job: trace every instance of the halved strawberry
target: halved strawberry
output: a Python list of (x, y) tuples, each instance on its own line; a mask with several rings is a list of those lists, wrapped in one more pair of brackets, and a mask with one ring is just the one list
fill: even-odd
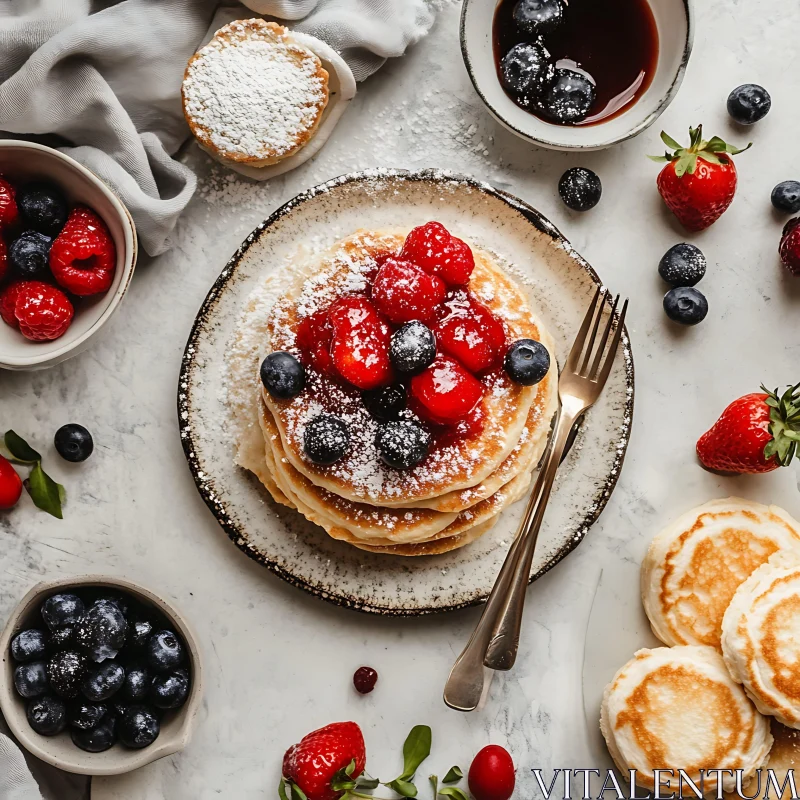
[(440, 349), (458, 360), (473, 373), (483, 372), (498, 363), (506, 340), (505, 330), (501, 321), (487, 308), (480, 303), (464, 289), (449, 290), (446, 301), (437, 312), (437, 322), (433, 328)]
[(333, 329), (330, 323), (328, 309), (318, 311), (304, 318), (299, 325), (296, 338), (297, 344), (301, 351), (301, 361), (307, 362), (307, 366), (311, 366), (321, 373), (333, 376), (335, 371), (330, 353), (330, 345), (333, 335)]
[(336, 301), (329, 310), (329, 319), (333, 334), (330, 352), (336, 371), (347, 381), (362, 390), (370, 390), (390, 383), (394, 377), (389, 355), (391, 329), (372, 303), (363, 296), (347, 296)]
[(439, 424), (450, 425), (465, 419), (483, 397), (483, 385), (458, 362), (446, 355), (438, 355), (434, 362), (422, 373), (411, 379), (411, 396), (417, 401), (414, 408), (424, 419)]
[(379, 310), (394, 322), (400, 324), (416, 320), (425, 322), (431, 320), (438, 305), (444, 300), (446, 288), (444, 282), (434, 275), (428, 274), (410, 262), (388, 258), (378, 272), (372, 286), (372, 299)]
[(400, 257), (415, 264), (426, 272), (439, 276), (449, 286), (467, 285), (475, 265), (474, 257), (470, 248), (464, 241), (451, 235), (441, 223), (429, 222), (415, 228), (407, 236)]

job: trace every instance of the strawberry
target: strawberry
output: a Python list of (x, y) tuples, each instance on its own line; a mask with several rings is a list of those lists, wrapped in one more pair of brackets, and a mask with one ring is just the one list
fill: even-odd
[(675, 151), (664, 156), (651, 156), (652, 161), (667, 162), (657, 178), (658, 189), (667, 206), (688, 231), (701, 231), (713, 224), (731, 204), (736, 190), (737, 182), (736, 169), (730, 156), (738, 154), (749, 148), (751, 144), (741, 150), (726, 143), (717, 136), (708, 141), (702, 140), (702, 124), (695, 128), (690, 128), (690, 147), (684, 148), (664, 132), (660, 135), (663, 142)]
[(457, 286), (466, 285), (475, 266), (474, 257), (468, 245), (462, 240), (451, 235), (444, 226), (437, 222), (429, 222), (415, 228), (408, 234), (401, 252), (400, 258), (412, 262), (429, 274), (437, 275), (449, 286)]
[(329, 320), (332, 330), (330, 352), (334, 367), (340, 376), (359, 389), (368, 390), (392, 383), (393, 371), (389, 356), (391, 329), (373, 304), (362, 296), (351, 295), (338, 299), (329, 309)]
[(446, 288), (444, 282), (434, 275), (430, 275), (410, 262), (389, 257), (377, 273), (372, 286), (372, 300), (380, 311), (395, 323), (401, 324), (416, 320), (425, 322), (431, 320), (438, 305), (444, 300)]
[[(330, 724), (309, 734), (286, 751), (283, 761), (283, 779), (281, 789), (285, 796), (285, 783), (296, 786), (308, 800), (336, 800), (344, 791), (333, 788), (339, 781), (358, 778), (364, 771), (366, 760), (365, 742), (359, 726), (353, 722), (340, 722)], [(295, 791), (289, 795), (295, 798)]]
[(779, 397), (777, 389), (772, 393), (762, 387), (762, 393), (752, 393), (739, 398), (728, 406), (711, 429), (701, 436), (697, 443), (697, 455), (703, 466), (709, 469), (722, 472), (755, 474), (767, 472), (789, 464), (797, 453), (797, 447), (800, 440), (800, 384), (789, 388)]
[(480, 401), (483, 395), (483, 385), (457, 361), (445, 355), (438, 355), (434, 362), (424, 371), (411, 379), (412, 408), (425, 420), (436, 424), (451, 425), (465, 419)]
[(6, 510), (12, 508), (18, 502), (22, 492), (23, 484), (21, 478), (12, 465), (6, 458), (0, 455), (0, 510)]
[(784, 227), (780, 243), (779, 250), (780, 256), (783, 264), (793, 275), (800, 276), (800, 216), (788, 221)]
[(304, 318), (298, 327), (296, 342), (301, 351), (301, 360), (323, 374), (334, 376), (336, 373), (330, 353), (330, 345), (334, 330), (330, 324), (328, 310), (319, 310)]

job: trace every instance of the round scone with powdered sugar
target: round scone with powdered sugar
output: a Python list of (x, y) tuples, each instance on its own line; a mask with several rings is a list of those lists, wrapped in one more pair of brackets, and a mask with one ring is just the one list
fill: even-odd
[(328, 73), (315, 53), (294, 40), (290, 31), (275, 23), (257, 19), (234, 21), (224, 27), (189, 60), (183, 81), (182, 94), (184, 114), (193, 134), (201, 146), (220, 160), (260, 167), (276, 163), (298, 152), (314, 136), (329, 98)]

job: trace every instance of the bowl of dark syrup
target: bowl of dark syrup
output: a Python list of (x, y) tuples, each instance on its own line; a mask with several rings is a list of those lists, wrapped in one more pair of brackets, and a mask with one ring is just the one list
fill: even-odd
[(633, 137), (653, 123), (668, 106), (680, 86), (691, 50), (694, 20), (689, 0), (465, 0), (461, 20), (461, 45), (466, 67), (478, 94), (494, 116), (513, 132), (539, 145), (558, 150), (599, 150)]

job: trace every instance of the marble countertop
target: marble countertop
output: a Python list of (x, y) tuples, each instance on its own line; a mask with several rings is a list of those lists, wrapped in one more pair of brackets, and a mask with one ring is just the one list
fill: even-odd
[[(776, 250), (783, 220), (769, 206), (769, 190), (780, 180), (800, 177), (793, 139), (800, 122), (796, 75), (786, 67), (800, 20), (800, 6), (770, 0), (730, 4), (717, 1), (698, 3), (695, 47), (682, 90), (655, 128), (612, 150), (579, 156), (537, 150), (506, 131), (483, 108), (462, 65), (458, 44), (458, 6), (445, 5), (430, 36), (363, 84), (336, 132), (315, 160), (266, 184), (254, 184), (227, 171), (190, 144), (181, 157), (200, 175), (200, 189), (175, 232), (173, 249), (157, 259), (141, 258), (130, 293), (101, 340), (73, 360), (49, 371), (0, 375), (1, 418), (45, 453), (45, 465), (70, 493), (63, 522), (36, 511), (27, 497), (14, 512), (0, 514), (0, 618), (4, 618), (32, 583), (54, 574), (105, 572), (132, 577), (170, 598), (190, 617), (200, 636), (206, 660), (207, 692), (195, 738), (184, 752), (121, 779), (95, 779), (94, 800), (207, 800), (220, 797), (250, 800), (275, 797), (283, 751), (308, 731), (337, 719), (355, 719), (365, 732), (371, 772), (384, 776), (398, 769), (403, 738), (414, 723), (432, 725), (435, 751), (426, 767), (441, 774), (456, 762), (466, 768), (475, 752), (489, 741), (506, 745), (518, 765), (519, 797), (539, 796), (530, 768), (591, 767), (595, 720), (587, 721), (582, 702), (583, 651), (587, 624), (601, 569), (621, 561), (637, 564), (649, 538), (679, 512), (714, 497), (737, 494), (780, 505), (800, 517), (800, 494), (796, 467), (758, 478), (722, 478), (704, 472), (694, 461), (694, 442), (730, 400), (765, 383), (771, 387), (798, 380), (800, 282), (781, 271)], [(529, 591), (520, 658), (514, 672), (495, 677), (485, 709), (467, 716), (447, 709), (440, 698), (446, 675), (478, 618), (478, 609), (419, 620), (373, 618), (329, 606), (283, 583), (234, 548), (203, 504), (184, 460), (176, 423), (176, 378), (188, 330), (209, 287), (241, 239), (274, 209), (306, 187), (342, 173), (374, 166), (406, 168), (442, 167), (470, 174), (523, 197), (552, 220), (613, 289), (628, 294), (637, 389), (633, 434), (622, 476), (608, 507), (580, 547)], [(707, 320), (695, 329), (676, 330), (663, 315), (657, 261), (669, 245), (687, 238), (663, 208), (654, 186), (658, 167), (644, 157), (660, 151), (659, 127), (680, 139), (697, 123), (739, 145), (753, 139), (754, 148), (739, 157), (740, 190), (732, 207), (712, 229), (690, 238), (707, 254), (710, 269), (701, 287), (711, 304)], [(589, 166), (601, 176), (605, 190), (599, 206), (583, 216), (568, 211), (557, 198), (556, 182), (567, 166)], [(751, 130), (737, 129), (725, 115), (725, 98), (732, 87), (752, 80), (769, 88), (774, 110)], [(79, 421), (95, 434), (96, 454), (84, 465), (68, 465), (55, 455), (51, 442), (56, 427)], [(361, 698), (351, 689), (351, 674), (362, 663), (375, 667), (381, 676), (375, 693)], [(82, 797), (85, 787), (79, 779), (58, 793), (59, 800)]]

